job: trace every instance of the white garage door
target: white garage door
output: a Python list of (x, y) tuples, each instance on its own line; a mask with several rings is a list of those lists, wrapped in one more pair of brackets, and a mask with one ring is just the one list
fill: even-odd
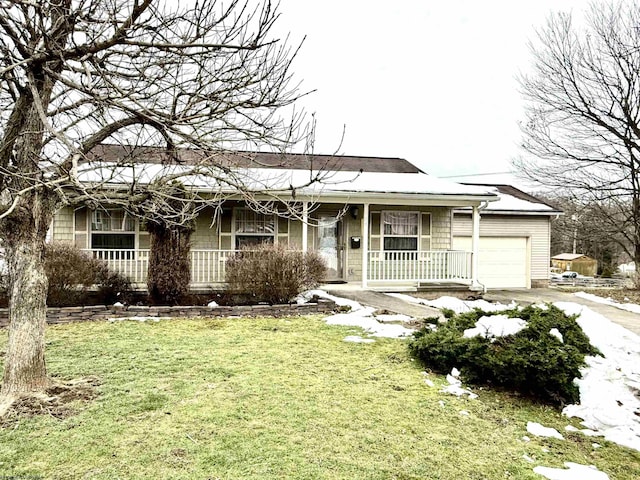
[[(529, 263), (527, 259), (527, 237), (480, 237), (479, 254), (479, 281), (488, 288), (524, 288), (529, 287), (528, 280), (528, 273)], [(471, 251), (471, 237), (454, 237), (453, 248), (457, 250), (464, 250)]]

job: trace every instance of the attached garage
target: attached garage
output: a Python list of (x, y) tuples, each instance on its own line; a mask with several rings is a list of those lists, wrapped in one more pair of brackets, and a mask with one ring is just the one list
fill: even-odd
[[(480, 237), (478, 277), (479, 282), (487, 288), (530, 288), (530, 267), (527, 237), (486, 237)], [(472, 244), (471, 237), (459, 236), (453, 238), (453, 248), (470, 251)]]
[[(496, 188), (500, 196), (500, 201), (490, 203), (480, 211), (479, 251), (478, 280), (487, 288), (520, 288), (543, 287), (548, 285), (550, 272), (550, 218), (563, 213), (552, 206), (511, 186), (482, 184)], [(471, 212), (467, 209), (454, 210), (452, 234), (452, 242), (454, 249), (471, 250), (472, 221)]]

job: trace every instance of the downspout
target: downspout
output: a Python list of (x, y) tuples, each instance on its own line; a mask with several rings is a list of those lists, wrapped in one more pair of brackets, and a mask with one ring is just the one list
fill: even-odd
[(488, 205), (489, 201), (484, 201), (477, 207), (472, 207), (472, 285), (481, 287), (483, 295), (486, 293), (487, 289), (485, 285), (478, 281), (478, 271), (480, 227), (480, 210), (485, 209)]

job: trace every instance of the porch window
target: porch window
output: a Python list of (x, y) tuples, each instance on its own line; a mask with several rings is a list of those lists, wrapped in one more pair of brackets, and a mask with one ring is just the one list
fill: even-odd
[(417, 251), (419, 238), (419, 213), (415, 212), (382, 212), (382, 219), (383, 247), (385, 251)]
[(264, 243), (274, 243), (276, 231), (275, 224), (275, 215), (267, 215), (259, 213), (249, 209), (237, 209), (235, 212), (235, 224), (234, 228), (236, 249)]
[(135, 248), (135, 219), (129, 215), (122, 209), (103, 209), (93, 211), (91, 217), (91, 249), (103, 249), (132, 250)]

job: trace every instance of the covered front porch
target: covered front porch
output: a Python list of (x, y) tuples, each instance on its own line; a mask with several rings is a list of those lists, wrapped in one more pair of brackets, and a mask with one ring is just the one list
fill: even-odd
[[(327, 281), (359, 284), (363, 288), (410, 289), (444, 284), (463, 285), (473, 289), (481, 288), (477, 280), (477, 265), (479, 238), (479, 205), (472, 207), (473, 223), (472, 248), (468, 251), (451, 249), (451, 215), (448, 207), (403, 206), (361, 203), (339, 212), (329, 204), (311, 211), (305, 203), (301, 220), (274, 220), (270, 222), (261, 217), (247, 217), (245, 208), (239, 207), (230, 209), (214, 235), (219, 238), (218, 244), (225, 244), (233, 248), (198, 248), (198, 239), (204, 236), (203, 232), (196, 231), (194, 246), (190, 251), (191, 273), (191, 288), (195, 290), (223, 288), (225, 281), (227, 259), (241, 248), (247, 248), (247, 239), (254, 238), (276, 242), (286, 242), (291, 250), (316, 251), (324, 258), (328, 268)], [(86, 248), (94, 257), (105, 261), (110, 268), (127, 276), (137, 289), (146, 289), (150, 248)]]
[[(366, 266), (367, 278), (361, 281), (362, 287), (392, 287), (447, 283), (473, 286), (473, 252), (448, 250), (450, 251), (371, 251), (367, 253)], [(190, 250), (191, 270), (191, 289), (198, 290), (208, 288), (221, 288), (225, 282), (227, 259), (236, 253), (236, 250)], [(111, 269), (126, 275), (137, 289), (146, 288), (150, 249), (87, 249), (94, 257), (105, 261)], [(328, 281), (340, 281), (329, 277)]]

